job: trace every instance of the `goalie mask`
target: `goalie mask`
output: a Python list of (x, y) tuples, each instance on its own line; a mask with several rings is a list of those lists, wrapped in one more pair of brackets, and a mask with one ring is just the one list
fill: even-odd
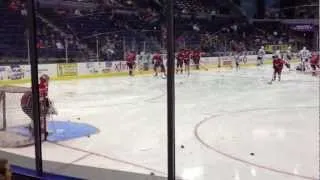
[(40, 76), (40, 82), (48, 82), (50, 79), (50, 77), (46, 74), (44, 74)]
[(272, 57), (273, 59), (277, 59), (279, 57), (278, 54), (274, 54)]

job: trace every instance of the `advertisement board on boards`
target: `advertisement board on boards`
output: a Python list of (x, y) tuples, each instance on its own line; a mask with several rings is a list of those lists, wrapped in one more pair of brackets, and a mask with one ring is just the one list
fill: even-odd
[(57, 74), (59, 77), (68, 76), (77, 76), (78, 74), (78, 72), (77, 63), (70, 63), (68, 64), (57, 64)]

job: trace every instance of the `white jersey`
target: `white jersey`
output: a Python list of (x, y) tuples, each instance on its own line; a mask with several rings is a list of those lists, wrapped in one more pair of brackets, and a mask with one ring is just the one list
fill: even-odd
[(265, 54), (265, 53), (264, 49), (259, 49), (258, 53), (258, 57), (263, 58), (263, 57)]
[(151, 63), (152, 55), (149, 53), (140, 53), (136, 58), (138, 62), (137, 61), (138, 64)]
[(236, 53), (234, 56), (235, 61), (238, 63), (240, 62), (241, 58), (241, 54), (240, 53)]
[(299, 57), (300, 55), (301, 59), (306, 60), (310, 58), (311, 54), (309, 50), (303, 50), (305, 49), (301, 50), (299, 53)]

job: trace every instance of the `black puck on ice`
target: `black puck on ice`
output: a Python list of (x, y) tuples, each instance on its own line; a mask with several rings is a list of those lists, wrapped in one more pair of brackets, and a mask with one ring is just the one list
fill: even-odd
[(252, 156), (256, 155), (254, 153), (250, 153), (251, 157)]
[(156, 175), (152, 172), (149, 174), (152, 176)]
[(180, 149), (184, 149), (184, 145), (179, 146), (182, 148)]

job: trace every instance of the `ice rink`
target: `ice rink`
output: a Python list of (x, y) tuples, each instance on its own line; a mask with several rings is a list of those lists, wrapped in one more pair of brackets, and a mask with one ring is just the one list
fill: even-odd
[[(282, 81), (268, 84), (271, 78), (271, 66), (243, 69), (236, 71), (223, 71), (219, 72), (209, 71), (192, 72), (191, 76), (181, 75), (176, 75), (176, 162), (177, 176), (187, 180), (298, 180), (305, 179), (316, 180), (319, 176), (319, 79), (310, 75), (287, 71), (283, 73)], [(165, 176), (167, 163), (166, 148), (166, 80), (149, 76), (106, 78), (50, 82), (50, 96), (54, 101), (59, 113), (54, 120), (68, 120), (88, 123), (98, 128), (101, 132), (93, 136), (65, 142), (53, 143), (44, 142), (43, 147), (44, 159), (66, 163), (150, 174), (153, 171), (156, 175)], [(33, 146), (20, 149), (4, 149), (6, 151), (33, 157), (35, 152)], [(56, 172), (64, 171), (62, 167), (51, 171)]]

